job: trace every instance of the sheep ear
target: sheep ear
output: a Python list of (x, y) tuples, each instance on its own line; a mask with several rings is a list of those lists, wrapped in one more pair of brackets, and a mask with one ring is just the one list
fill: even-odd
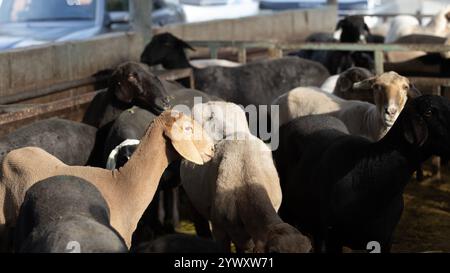
[(420, 97), (422, 94), (415, 86), (414, 84), (410, 84), (409, 87), (408, 92), (407, 90), (407, 95), (409, 99)]
[(196, 51), (191, 45), (181, 39), (177, 38), (176, 37), (177, 44), (180, 46), (184, 49), (189, 49), (193, 51)]
[[(201, 126), (194, 122), (187, 121), (186, 119), (177, 119), (173, 124), (168, 132), (166, 132), (166, 136), (171, 140), (172, 145), (177, 152), (185, 159), (202, 166), (205, 162), (201, 155), (201, 151), (206, 144), (201, 143), (206, 141), (202, 138), (203, 130)], [(183, 114), (178, 113), (179, 116)]]
[(412, 118), (412, 120), (403, 124), (404, 130), (404, 136), (407, 142), (414, 145), (421, 146), (424, 144), (428, 137), (428, 129), (425, 122), (423, 121), (421, 117), (417, 117)]
[(351, 89), (352, 87), (352, 82), (346, 77), (344, 77), (340, 79), (339, 84), (336, 85), (337, 88), (339, 85), (339, 90), (336, 90), (343, 93), (344, 93)]
[(372, 77), (359, 82), (354, 83), (353, 85), (353, 89), (360, 90), (365, 90), (372, 89), (373, 84), (376, 78), (377, 77)]

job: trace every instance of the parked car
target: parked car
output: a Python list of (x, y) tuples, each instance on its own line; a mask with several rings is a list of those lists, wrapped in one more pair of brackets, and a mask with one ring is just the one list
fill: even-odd
[[(128, 14), (128, 0), (15, 0), (0, 0), (0, 50), (43, 44), (51, 42), (86, 39), (104, 33), (130, 29), (127, 22)], [(180, 23), (186, 21), (182, 8), (174, 4), (169, 4), (162, 0), (155, 0), (153, 4), (152, 20), (155, 25), (163, 25), (171, 23)], [(124, 9), (118, 11), (117, 8), (122, 6)], [(117, 16), (118, 12), (122, 16)]]

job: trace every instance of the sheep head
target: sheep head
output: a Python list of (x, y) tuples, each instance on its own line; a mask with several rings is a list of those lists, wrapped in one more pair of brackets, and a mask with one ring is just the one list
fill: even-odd
[(269, 227), (269, 232), (268, 234), (264, 252), (269, 253), (308, 253), (312, 251), (312, 245), (310, 239), (302, 234), (294, 227), (286, 223), (281, 223)]
[(387, 72), (375, 77), (370, 78), (360, 82), (355, 83), (353, 86), (354, 89), (368, 89), (373, 90), (374, 101), (381, 118), (381, 120), (386, 127), (391, 127), (394, 123), (405, 105), (408, 98), (420, 96), (420, 92), (410, 83), (409, 79), (391, 71), (392, 72)]
[(173, 147), (178, 154), (185, 159), (194, 163), (201, 165), (209, 161), (214, 156), (214, 144), (212, 140), (199, 123), (198, 123), (190, 117), (180, 112), (174, 111), (166, 111), (158, 117), (154, 122), (162, 124), (164, 134), (170, 141)]
[(336, 27), (336, 30), (342, 29), (342, 33), (341, 35), (340, 42), (347, 43), (355, 43), (359, 42), (366, 43), (366, 36), (370, 34), (369, 28), (364, 21), (364, 17), (360, 16), (347, 16), (347, 17), (339, 21)]
[[(425, 95), (409, 101), (405, 109), (400, 116), (397, 125), (391, 130), (401, 130), (401, 134), (408, 143), (417, 147), (425, 146), (427, 150), (433, 154), (446, 158), (448, 158), (450, 154), (450, 100), (441, 96), (429, 95)], [(394, 133), (392, 134), (396, 135), (399, 133)]]
[(352, 67), (340, 74), (337, 80), (335, 88), (333, 93), (345, 99), (357, 99), (367, 101), (373, 100), (372, 92), (368, 90), (358, 90), (355, 92), (353, 92), (353, 84), (373, 77), (374, 75), (368, 70), (364, 68), (358, 67)]
[(111, 77), (109, 87), (119, 101), (126, 103), (130, 103), (134, 102), (139, 105), (156, 114), (159, 114), (169, 108), (169, 95), (158, 78), (154, 75), (142, 64), (133, 62), (127, 62), (118, 66), (113, 73)]
[(194, 50), (189, 44), (173, 35), (170, 33), (162, 33), (154, 36), (150, 42), (146, 47), (143, 52), (141, 56), (141, 62), (145, 63), (151, 66), (161, 64), (166, 69), (186, 68), (191, 66), (184, 50), (187, 49)]
[(212, 101), (202, 104), (198, 104), (193, 107), (192, 113), (195, 120), (199, 122), (202, 126), (209, 134), (215, 142), (217, 142), (236, 132), (250, 132), (247, 122), (244, 110), (236, 104), (227, 102), (217, 101)]

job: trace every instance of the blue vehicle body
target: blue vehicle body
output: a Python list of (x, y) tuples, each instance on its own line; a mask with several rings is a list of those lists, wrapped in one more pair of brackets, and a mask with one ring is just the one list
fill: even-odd
[[(129, 25), (123, 22), (120, 27), (112, 27), (112, 23), (111, 18), (114, 12), (107, 12), (107, 0), (32, 0), (30, 3), (36, 3), (33, 8), (31, 4), (28, 9), (18, 13), (13, 13), (17, 8), (17, 3), (25, 3), (25, 0), (2, 0), (0, 7), (0, 50), (44, 44), (51, 42), (56, 42), (74, 40), (81, 40), (93, 37), (100, 34), (115, 31), (129, 30)], [(171, 23), (183, 22), (184, 18), (181, 10), (168, 5), (153, 11), (152, 20), (154, 24), (159, 25)], [(83, 5), (77, 5), (77, 3), (86, 3)], [(126, 12), (117, 12), (120, 13), (126, 13), (125, 17), (128, 17)], [(39, 4), (44, 8), (39, 8)]]

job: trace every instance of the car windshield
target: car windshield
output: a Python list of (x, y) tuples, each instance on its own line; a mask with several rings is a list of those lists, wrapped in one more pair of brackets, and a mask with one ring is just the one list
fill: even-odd
[(95, 20), (96, 0), (0, 0), (0, 22), (6, 23), (7, 22), (28, 22), (49, 21), (72, 20)]

